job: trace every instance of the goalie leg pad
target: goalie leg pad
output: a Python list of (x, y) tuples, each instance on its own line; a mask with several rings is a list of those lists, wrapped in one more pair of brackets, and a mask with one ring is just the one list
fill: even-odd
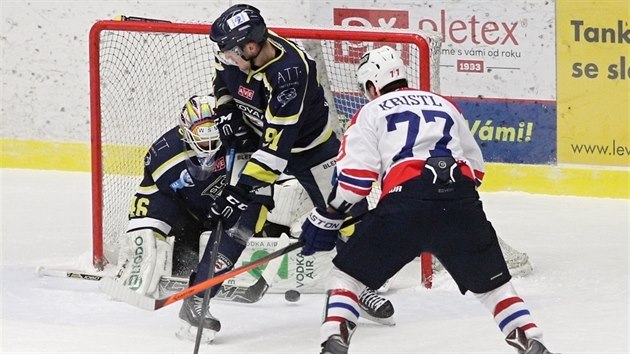
[(149, 229), (141, 229), (129, 232), (125, 235), (128, 246), (121, 255), (122, 262), (117, 275), (118, 280), (122, 282), (127, 287), (141, 294), (156, 297), (158, 296), (158, 287), (161, 276), (171, 276), (172, 269), (173, 237), (165, 238), (159, 234)]

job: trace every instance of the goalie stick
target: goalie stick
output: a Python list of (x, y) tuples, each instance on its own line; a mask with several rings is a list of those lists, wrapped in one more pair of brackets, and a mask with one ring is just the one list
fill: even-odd
[[(155, 299), (138, 293), (126, 287), (110, 278), (103, 279), (100, 283), (100, 289), (105, 293), (113, 298), (127, 303), (136, 307), (150, 311), (154, 311), (191, 296), (199, 292), (210, 288), (240, 274), (256, 268), (305, 245), (301, 240), (279, 249), (257, 260), (227, 272), (204, 281), (165, 298)], [(343, 228), (352, 225), (358, 222), (365, 214), (345, 220), (340, 228)]]
[[(218, 257), (220, 244), (223, 232), (223, 221), (219, 216), (213, 234), (214, 238), (211, 250), (210, 258), (210, 262), (208, 274), (208, 278), (212, 278), (215, 276), (216, 264)], [(203, 326), (205, 315), (208, 311), (210, 298), (211, 288), (206, 288), (204, 291), (200, 314), (199, 316), (196, 337), (193, 354), (198, 354), (203, 331), (204, 327)], [(226, 171), (226, 175), (227, 185), (231, 184), (235, 155), (235, 149), (230, 146), (228, 155), (229, 159), (227, 162)], [(210, 245), (206, 245), (206, 249)]]

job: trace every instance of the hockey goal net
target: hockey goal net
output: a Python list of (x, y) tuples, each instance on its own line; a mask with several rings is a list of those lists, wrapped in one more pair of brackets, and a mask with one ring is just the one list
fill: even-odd
[[(212, 93), (211, 75), (214, 61), (209, 33), (211, 24), (175, 23), (164, 21), (124, 18), (116, 21), (98, 21), (90, 30), (90, 78), (92, 153), (93, 264), (100, 269), (109, 261), (115, 263), (121, 238), (126, 228), (130, 199), (141, 179), (144, 154), (156, 138), (175, 125), (183, 101), (193, 95)], [(368, 49), (388, 44), (400, 50), (407, 67), (411, 86), (439, 92), (439, 57), (441, 41), (438, 34), (421, 32), (386, 32), (346, 28), (323, 29), (275, 28), (274, 32), (298, 42), (317, 60), (321, 83), (327, 90), (327, 99), (331, 104), (331, 114), (337, 115), (341, 128), (366, 101), (356, 87), (355, 68), (361, 55)], [(423, 258), (423, 277), (428, 287), (430, 282), (431, 264), (429, 255)], [(378, 196), (378, 188), (371, 197), (373, 206)]]

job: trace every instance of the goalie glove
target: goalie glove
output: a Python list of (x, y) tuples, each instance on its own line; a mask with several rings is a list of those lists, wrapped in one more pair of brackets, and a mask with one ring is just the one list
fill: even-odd
[(203, 225), (209, 228), (214, 228), (218, 220), (222, 220), (224, 228), (228, 229), (235, 225), (240, 217), (242, 212), (246, 210), (251, 200), (251, 196), (243, 187), (227, 185), (223, 190), (220, 196), (217, 197), (211, 207), (208, 215), (208, 219)]
[(339, 230), (343, 222), (343, 214), (335, 211), (331, 212), (319, 208), (315, 208), (310, 213), (302, 226), (302, 231), (300, 238), (304, 243), (301, 254), (305, 256), (309, 256), (319, 251), (329, 251), (334, 249), (339, 234)]

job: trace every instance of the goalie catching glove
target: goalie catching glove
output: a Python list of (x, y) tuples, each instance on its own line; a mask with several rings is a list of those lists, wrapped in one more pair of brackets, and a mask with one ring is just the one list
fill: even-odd
[(228, 229), (235, 225), (240, 217), (242, 212), (246, 210), (252, 198), (247, 190), (243, 187), (227, 185), (219, 196), (215, 200), (211, 207), (208, 215), (208, 219), (204, 225), (209, 228), (214, 228), (218, 220), (222, 220), (224, 228)]
[(320, 251), (329, 251), (334, 249), (344, 217), (344, 215), (336, 211), (330, 211), (319, 208), (315, 208), (310, 213), (302, 226), (302, 232), (299, 239), (305, 243), (300, 254), (308, 256)]

